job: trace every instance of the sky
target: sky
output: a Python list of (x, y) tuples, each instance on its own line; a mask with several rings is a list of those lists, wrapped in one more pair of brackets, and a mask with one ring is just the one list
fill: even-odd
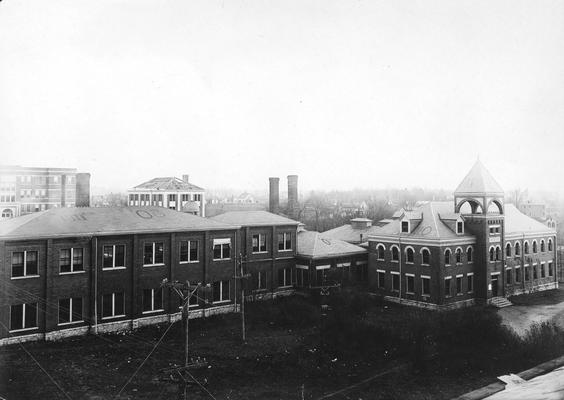
[(506, 191), (515, 188), (564, 192), (561, 156), (564, 149), (564, 1), (340, 0), (255, 1), (75, 0), (0, 0), (0, 164), (70, 167), (92, 174), (92, 191), (125, 190), (153, 177), (190, 175), (192, 183), (208, 188), (268, 189), (268, 176), (279, 176), (283, 187), (289, 174), (299, 174), (300, 190), (406, 187), (454, 189), (479, 157)]

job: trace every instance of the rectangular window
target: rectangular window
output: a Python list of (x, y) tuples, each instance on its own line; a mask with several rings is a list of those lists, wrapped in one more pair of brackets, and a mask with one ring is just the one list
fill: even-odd
[(538, 279), (538, 272), (537, 265), (533, 265), (533, 278), (534, 280)]
[(451, 295), (451, 279), (450, 277), (444, 279), (444, 293), (445, 297), (450, 297)]
[[(258, 271), (255, 277), (255, 288), (258, 290), (265, 289), (267, 288), (266, 283), (267, 285), (267, 272), (265, 271)], [(307, 270), (301, 270), (299, 271), (305, 272), (302, 276), (302, 285), (304, 286), (308, 286), (309, 284), (309, 277), (307, 273)]]
[(473, 291), (473, 275), (468, 274), (467, 277), (467, 291), (468, 293), (472, 293)]
[(421, 278), (422, 282), (422, 295), (425, 296), (430, 296), (430, 278), (428, 277), (423, 277)]
[(265, 252), (267, 251), (266, 236), (265, 234), (255, 234), (253, 235), (252, 236), (252, 252), (255, 253), (260, 253)]
[(37, 251), (25, 251), (21, 252), (12, 252), (12, 277), (38, 276), (38, 260)]
[(287, 232), (288, 233), (278, 233), (278, 250), (281, 251), (287, 251), (292, 249), (291, 233)]
[(186, 241), (180, 241), (180, 262), (198, 262), (198, 242), (193, 240)]
[(400, 287), (400, 278), (399, 274), (394, 273), (393, 275), (392, 273), (392, 290), (395, 291), (399, 291)]
[(408, 275), (406, 277), (406, 282), (407, 286), (406, 291), (408, 293), (413, 294), (415, 290), (414, 285), (414, 276)]
[(457, 276), (456, 279), (456, 293), (457, 295), (461, 295), (462, 293), (462, 276)]
[(463, 232), (463, 222), (457, 222), (457, 232), (458, 234), (462, 234)]
[(158, 311), (163, 311), (163, 288), (157, 288), (153, 289), (143, 289), (143, 313)]
[(15, 331), (20, 330), (38, 328), (37, 315), (37, 303), (28, 303), (24, 304), (12, 305), (10, 309), (10, 331)]
[(524, 269), (524, 271), (525, 281), (529, 281), (530, 279), (530, 273), (529, 266), (525, 266)]
[(510, 269), (506, 269), (506, 284), (509, 285), (512, 283), (512, 270)]
[(226, 301), (229, 301), (230, 297), (229, 291), (230, 287), (230, 282), (229, 280), (226, 280), (222, 281), (217, 281), (213, 283), (213, 301), (214, 303)]
[(79, 322), (83, 322), (83, 301), (82, 297), (78, 297), (72, 298), (59, 299), (58, 310), (58, 324), (65, 324)]
[(554, 273), (553, 270), (553, 264), (554, 263), (550, 262), (548, 264), (548, 273), (550, 277), (552, 277)]
[(292, 279), (291, 268), (289, 267), (287, 268), (282, 268), (278, 270), (278, 287), (287, 287), (292, 285)]
[(125, 268), (125, 245), (104, 245), (103, 248), (103, 269), (121, 268)]
[(407, 221), (402, 221), (401, 224), (401, 232), (404, 233), (409, 233), (409, 222)]
[(520, 283), (521, 281), (521, 270), (518, 266), (516, 269), (515, 267), (515, 281), (516, 283)]
[(68, 249), (60, 249), (59, 254), (59, 268), (61, 274), (82, 271), (84, 271), (83, 264), (83, 248), (70, 248)]
[(164, 263), (164, 242), (149, 242), (144, 244), (144, 265), (159, 265)]
[(546, 276), (546, 274), (545, 263), (541, 263), (540, 266), (541, 278), (545, 278)]
[(377, 272), (378, 276), (378, 288), (383, 289), (385, 289), (385, 272), (381, 271), (379, 271)]
[(124, 292), (115, 292), (108, 294), (104, 294), (102, 298), (102, 317), (105, 318), (120, 317), (125, 315)]
[(231, 241), (228, 237), (227, 239), (213, 239), (213, 256), (214, 260), (221, 260), (230, 259), (231, 245)]

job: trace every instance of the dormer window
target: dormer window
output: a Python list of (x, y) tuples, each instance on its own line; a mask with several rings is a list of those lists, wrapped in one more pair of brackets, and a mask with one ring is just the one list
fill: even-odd
[(462, 221), (458, 221), (457, 224), (457, 234), (463, 234), (464, 232), (464, 226)]
[(404, 233), (409, 233), (409, 221), (402, 221), (401, 224), (401, 232)]

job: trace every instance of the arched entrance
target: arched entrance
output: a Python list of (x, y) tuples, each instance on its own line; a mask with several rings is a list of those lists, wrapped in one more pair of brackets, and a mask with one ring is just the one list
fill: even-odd
[(1, 214), (1, 218), (12, 218), (13, 216), (13, 211), (10, 209), (4, 209)]

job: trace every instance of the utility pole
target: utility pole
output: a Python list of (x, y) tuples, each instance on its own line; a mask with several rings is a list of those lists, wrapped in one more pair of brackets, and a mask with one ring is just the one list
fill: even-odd
[(234, 279), (241, 280), (241, 314), (242, 334), (242, 338), (243, 342), (246, 342), (245, 314), (244, 308), (245, 302), (245, 291), (244, 289), (245, 285), (243, 281), (251, 277), (251, 274), (244, 274), (243, 262), (246, 257), (241, 254), (237, 257), (237, 261), (239, 269), (239, 275), (237, 275), (237, 270), (235, 274)]
[(198, 289), (202, 288), (202, 284), (191, 285), (189, 281), (182, 283), (178, 281), (169, 282), (166, 278), (161, 282), (161, 287), (167, 287), (171, 289), (180, 297), (182, 306), (182, 319), (185, 330), (185, 349), (184, 366), (182, 367), (167, 371), (167, 372), (178, 374), (184, 383), (184, 399), (187, 400), (187, 385), (195, 382), (193, 382), (184, 376), (184, 371), (189, 371), (187, 369), (203, 367), (207, 365), (207, 363), (204, 359), (202, 362), (199, 358), (194, 362), (190, 362), (189, 353), (189, 308), (190, 300), (193, 296), (197, 296)]

